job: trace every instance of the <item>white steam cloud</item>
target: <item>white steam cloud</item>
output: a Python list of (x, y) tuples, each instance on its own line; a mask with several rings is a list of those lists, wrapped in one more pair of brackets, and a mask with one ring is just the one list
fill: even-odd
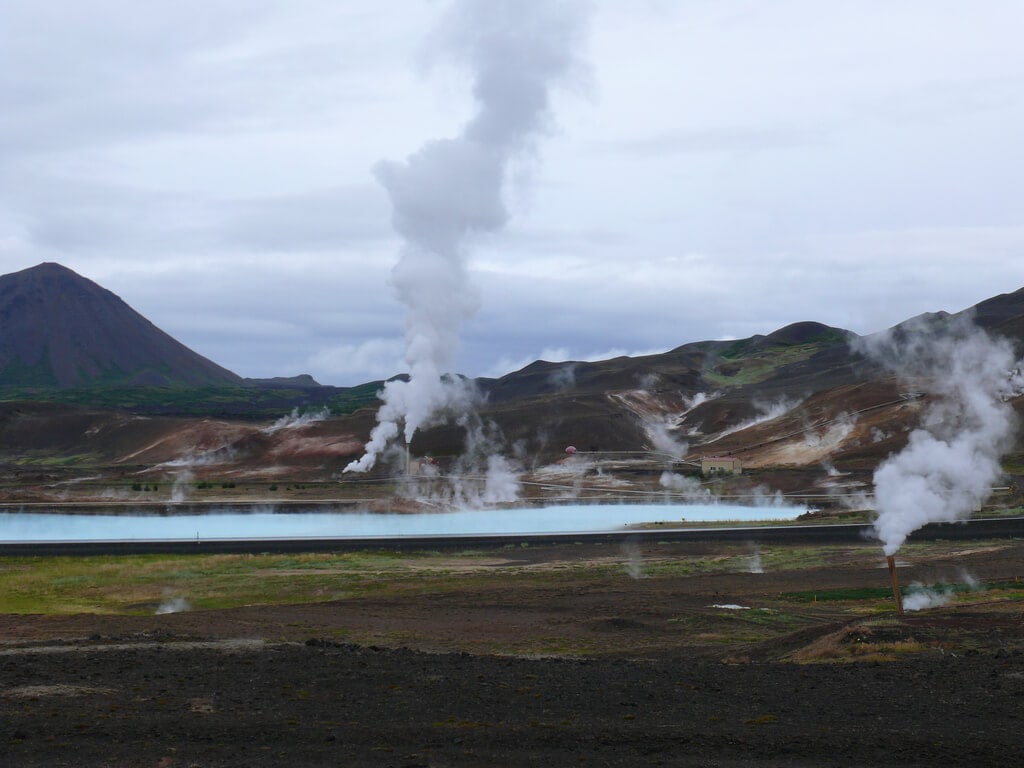
[(521, 493), (520, 470), (518, 465), (495, 450), (504, 441), (495, 425), (481, 421), (475, 412), (470, 411), (458, 417), (458, 425), (464, 428), (466, 436), (465, 450), (445, 474), (428, 462), (420, 465), (415, 477), (408, 477), (400, 490), (402, 495), (428, 505), (456, 509), (478, 509), (518, 501)]
[(687, 401), (686, 409), (681, 415), (685, 415), (704, 403), (719, 397), (718, 393), (709, 394), (704, 392), (697, 392), (692, 398)]
[(906, 611), (917, 611), (947, 605), (955, 599), (957, 593), (966, 590), (973, 592), (980, 592), (985, 590), (985, 586), (972, 574), (962, 569), (959, 572), (959, 584), (924, 585), (916, 582), (910, 586), (907, 594), (903, 599), (903, 606)]
[(186, 468), (180, 471), (176, 474), (171, 488), (170, 501), (174, 503), (180, 503), (185, 501), (189, 496), (191, 485), (195, 477), (191, 470)]
[(677, 474), (667, 471), (662, 473), (659, 479), (659, 484), (673, 495), (678, 495), (688, 501), (709, 501), (712, 497), (710, 489), (704, 486), (699, 478), (691, 476)]
[(176, 597), (168, 596), (159, 604), (155, 611), (155, 615), (162, 615), (183, 612), (191, 611), (191, 605), (188, 600), (180, 596)]
[(923, 378), (938, 397), (924, 412), (921, 425), (910, 433), (907, 447), (878, 466), (874, 476), (877, 517), (873, 525), (887, 555), (897, 552), (911, 532), (930, 522), (953, 522), (965, 519), (986, 501), (1001, 473), (1000, 456), (1013, 446), (1018, 428), (1017, 415), (1007, 400), (1024, 389), (1020, 362), (1015, 360), (1011, 344), (1005, 339), (992, 337), (963, 316), (942, 324), (920, 322), (863, 341), (864, 351), (902, 376)]
[(749, 559), (748, 572), (754, 574), (760, 574), (764, 573), (762, 557), (760, 550), (755, 547)]
[(782, 417), (801, 404), (802, 400), (790, 400), (784, 398), (770, 403), (758, 402), (753, 402), (758, 414), (752, 418), (727, 428), (723, 430), (711, 439), (706, 441), (705, 444), (712, 443), (725, 437), (775, 419)]
[(787, 502), (780, 489), (773, 491), (766, 486), (760, 485), (753, 488), (751, 492), (750, 499), (751, 504), (756, 507), (770, 507), (779, 508), (787, 506)]
[(367, 471), (373, 467), (379, 453), (401, 433), (408, 444), (417, 430), (439, 412), (460, 407), (461, 391), (444, 378), (453, 364), (463, 323), (476, 311), (478, 299), (467, 270), (467, 252), (471, 237), (501, 230), (508, 217), (502, 194), (511, 164), (532, 149), (532, 142), (549, 127), (549, 89), (575, 66), (574, 46), (584, 24), (581, 4), (557, 1), (522, 3), (511, 0), (458, 0), (447, 15), (437, 37), (443, 54), (471, 69), (478, 110), (456, 138), (429, 141), (403, 162), (381, 162), (375, 169), (376, 176), (391, 197), (394, 227), (405, 243), (390, 280), (406, 311), (406, 361), (409, 366), (409, 380), (389, 380), (381, 395), (383, 401), (363, 457), (347, 466), (346, 471)]
[(644, 578), (642, 553), (638, 545), (634, 542), (629, 542), (623, 545), (622, 550), (625, 557), (624, 566), (629, 577), (635, 580)]
[(949, 589), (937, 590), (914, 584), (911, 588), (911, 592), (902, 599), (904, 610), (913, 612), (935, 607), (940, 607), (950, 603), (954, 596), (953, 591)]
[(284, 416), (278, 419), (269, 426), (261, 430), (265, 434), (271, 434), (286, 429), (298, 429), (324, 420), (330, 416), (330, 412), (328, 408), (302, 413), (298, 408), (294, 408), (289, 415)]
[(559, 391), (564, 391), (574, 388), (576, 381), (576, 369), (577, 367), (575, 363), (566, 363), (552, 372), (549, 377), (549, 382)]
[(670, 417), (666, 416), (659, 418), (652, 417), (644, 420), (643, 425), (644, 431), (654, 450), (675, 458), (684, 457), (688, 450), (688, 442), (677, 440), (674, 434), (675, 428), (675, 420)]

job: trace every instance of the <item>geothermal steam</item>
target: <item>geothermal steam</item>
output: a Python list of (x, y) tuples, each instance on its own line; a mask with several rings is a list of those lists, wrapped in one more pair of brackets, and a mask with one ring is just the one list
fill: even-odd
[(429, 141), (403, 162), (381, 162), (374, 171), (393, 202), (393, 226), (405, 242), (391, 277), (392, 286), (406, 309), (406, 361), (409, 366), (409, 379), (388, 381), (381, 395), (383, 401), (363, 457), (347, 466), (346, 471), (368, 471), (388, 444), (402, 433), (407, 445), (417, 430), (441, 413), (464, 404), (467, 388), (454, 386), (445, 377), (454, 362), (461, 327), (477, 308), (478, 297), (469, 279), (466, 261), (471, 237), (501, 230), (508, 217), (503, 200), (503, 187), (511, 165), (548, 126), (550, 88), (574, 66), (573, 48), (584, 18), (577, 4), (569, 2), (520, 3), (513, 0), (458, 0), (439, 29), (444, 54), (471, 69), (478, 110), (456, 138)]
[(1018, 426), (1016, 415), (1008, 400), (1024, 389), (1020, 361), (1016, 361), (1009, 341), (991, 337), (970, 320), (959, 316), (945, 325), (920, 323), (865, 341), (865, 351), (904, 377), (922, 377), (938, 398), (926, 409), (920, 426), (911, 432), (906, 448), (881, 464), (874, 475), (877, 516), (874, 526), (888, 557), (897, 552), (911, 532), (930, 522), (953, 522), (965, 519), (987, 499), (1001, 474), (1000, 456), (1013, 446)]

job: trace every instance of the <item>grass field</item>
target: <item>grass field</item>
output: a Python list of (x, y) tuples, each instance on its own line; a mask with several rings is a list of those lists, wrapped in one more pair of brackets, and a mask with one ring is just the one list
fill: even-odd
[[(662, 543), (645, 553), (636, 546), (577, 545), (578, 558), (570, 546), (545, 562), (544, 546), (449, 552), (424, 551), (416, 552), (372, 551), (296, 554), (153, 555), (65, 557), (15, 557), (0, 559), (0, 613), (70, 614), (81, 613), (148, 615), (170, 601), (184, 601), (193, 609), (223, 609), (243, 606), (300, 604), (403, 592), (412, 587), (424, 594), (530, 585), (535, 587), (636, 580), (677, 580), (717, 574), (798, 573), (841, 567), (872, 566), (879, 556), (876, 545), (784, 545), (762, 546), (715, 544), (712, 550), (690, 551), (687, 546)], [(881, 577), (876, 585), (793, 590), (772, 596), (775, 602), (796, 605), (821, 602), (841, 603), (853, 613), (889, 603), (892, 592)], [(964, 547), (961, 542), (908, 543), (902, 554), (924, 562), (948, 557)], [(985, 595), (998, 591), (1014, 598), (1024, 595), (1024, 584), (1007, 579), (984, 584)], [(976, 599), (981, 588), (970, 584), (943, 585), (951, 600)], [(917, 587), (905, 583), (903, 592), (910, 595)]]

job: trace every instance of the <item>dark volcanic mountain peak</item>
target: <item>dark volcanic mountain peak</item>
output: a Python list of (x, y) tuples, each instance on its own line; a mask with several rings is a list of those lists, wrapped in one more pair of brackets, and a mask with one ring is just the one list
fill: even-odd
[(774, 344), (794, 345), (812, 343), (845, 342), (853, 335), (851, 332), (816, 322), (805, 321), (791, 324), (770, 334), (765, 338)]
[(96, 384), (137, 385), (185, 384), (189, 385), (238, 384), (242, 379), (182, 345), (141, 316), (116, 295), (58, 263), (47, 263), (0, 277), (0, 385), (19, 387), (72, 387)]
[(987, 330), (996, 332), (1016, 340), (1019, 347), (1024, 336), (1024, 287), (1011, 293), (1005, 293), (988, 299), (965, 311), (973, 313), (974, 320), (977, 325)]

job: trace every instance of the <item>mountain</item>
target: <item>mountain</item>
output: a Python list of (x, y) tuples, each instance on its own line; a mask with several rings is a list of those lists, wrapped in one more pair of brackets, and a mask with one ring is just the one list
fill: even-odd
[[(739, 340), (693, 342), (660, 354), (592, 362), (537, 362), (498, 379), (477, 382), (486, 400), (481, 413), (498, 426), (508, 442), (528, 445), (531, 450), (541, 450), (538, 433), (581, 450), (644, 451), (671, 444), (697, 446), (700, 442), (717, 441), (714, 450), (729, 450), (736, 444), (719, 434), (737, 425), (761, 419), (779, 403), (808, 401), (815, 393), (835, 392), (834, 406), (840, 410), (854, 397), (849, 390), (875, 377), (878, 372), (851, 348), (852, 332), (812, 322), (800, 322), (770, 333)], [(451, 449), (447, 444), (458, 436), (427, 429), (414, 440), (413, 450), (441, 453)], [(894, 399), (890, 391), (859, 393), (856, 398), (869, 404)], [(823, 418), (831, 407), (819, 407), (812, 419)]]
[(965, 312), (971, 314), (976, 324), (987, 330), (1007, 337), (1015, 341), (1019, 351), (1024, 347), (1024, 287), (1012, 293), (1004, 294), (988, 299), (979, 303)]
[[(551, 457), (568, 444), (586, 451), (684, 451), (692, 458), (708, 454), (736, 454), (751, 467), (805, 466), (823, 464), (868, 469), (901, 447), (921, 410), (919, 400), (930, 398), (927, 383), (919, 380), (910, 385), (859, 352), (856, 333), (814, 322), (798, 322), (765, 335), (730, 341), (705, 341), (686, 344), (663, 354), (589, 362), (537, 362), (501, 378), (477, 382), (486, 399), (480, 414), (496, 426), (505, 441)], [(1020, 353), (1024, 348), (1024, 293), (1023, 289), (988, 299), (955, 314), (937, 312), (911, 319), (890, 329), (897, 333), (912, 333), (923, 326), (937, 330), (966, 316), (990, 333), (1008, 338)], [(458, 451), (459, 429), (437, 428), (419, 433), (413, 443), (414, 452), (441, 454)], [(1024, 415), (1024, 398), (1017, 397), (1012, 403)]]
[[(814, 322), (801, 322), (746, 339), (691, 342), (661, 354), (586, 362), (536, 362), (498, 379), (476, 379), (477, 404), (416, 433), (408, 454), (396, 450), (374, 469), (377, 479), (405, 472), (406, 455), (454, 478), (483, 475), (482, 458), (498, 452), (534, 476), (530, 488), (570, 488), (586, 476), (603, 494), (620, 486), (655, 487), (669, 463), (676, 472), (696, 474), (703, 458), (728, 455), (742, 461), (743, 473), (721, 486), (722, 493), (755, 494), (762, 488), (807, 494), (819, 503), (836, 495), (854, 504), (871, 486), (873, 472), (887, 457), (899, 452), (945, 390), (934, 376), (901, 377), (865, 356), (857, 334)], [(232, 488), (252, 478), (304, 494), (307, 481), (333, 488), (350, 462), (361, 455), (374, 423), (381, 381), (346, 389), (319, 386), (310, 376), (243, 381), (229, 374), (228, 384), (194, 387), (132, 387), (118, 385), (39, 391), (7, 395), (0, 402), (0, 470), (48, 499), (53, 492), (36, 487), (44, 481), (65, 492), (61, 479), (122, 476), (169, 479), (182, 466), (207, 483)], [(155, 370), (163, 381), (188, 381), (192, 371), (176, 372), (165, 361), (183, 355), (205, 373), (224, 372), (161, 334), (108, 292), (55, 264), (0, 278), (0, 374), (33, 372), (40, 381), (60, 382), (60, 372), (94, 369), (101, 374), (85, 380), (100, 383), (115, 369), (124, 381), (144, 381)], [(987, 299), (959, 313), (933, 312), (894, 326), (895, 335), (958, 324), (962, 316), (1024, 348), (1024, 289)], [(1003, 461), (1008, 488), (1024, 489), (1024, 438), (1018, 436)], [(151, 351), (147, 360), (115, 358), (127, 328), (137, 348)], [(585, 458), (582, 464), (565, 463), (569, 445)], [(1024, 424), (1023, 394), (1009, 400)]]
[(196, 353), (163, 332), (110, 291), (56, 263), (47, 263), (0, 277), (0, 386), (62, 388), (93, 386), (159, 386), (172, 385), (203, 386), (240, 385), (244, 379)]

